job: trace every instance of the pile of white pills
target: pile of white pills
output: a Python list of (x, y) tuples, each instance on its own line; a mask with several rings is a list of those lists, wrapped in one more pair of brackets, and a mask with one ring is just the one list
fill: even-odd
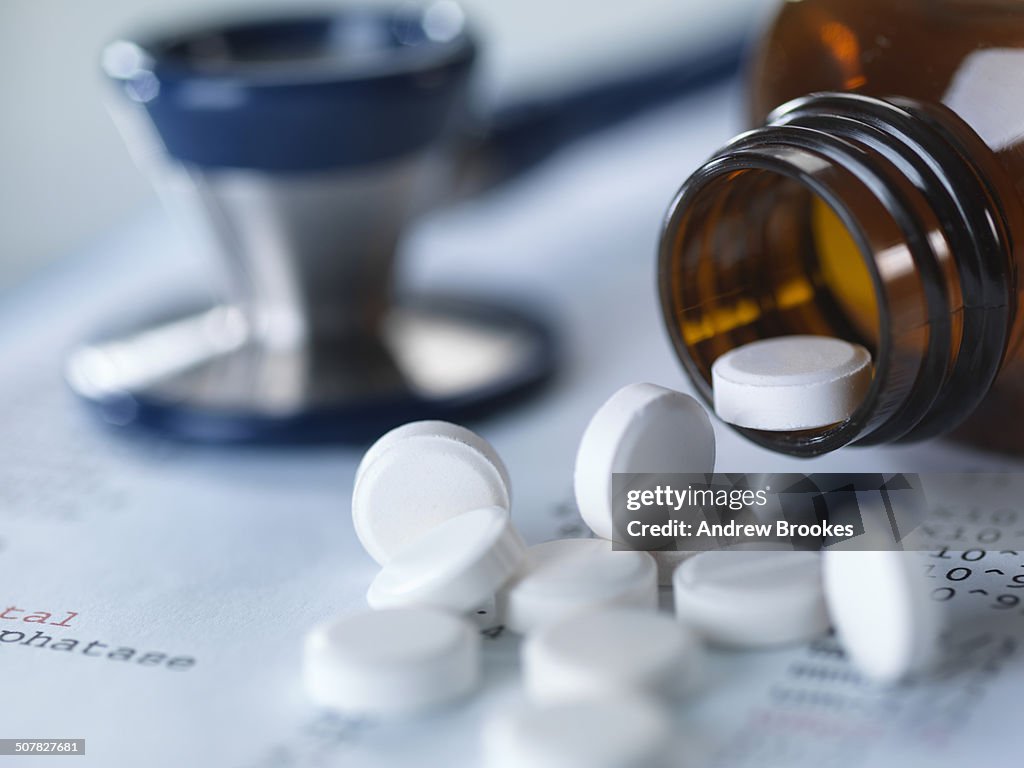
[[(904, 552), (720, 551), (652, 554), (613, 549), (612, 473), (712, 473), (715, 461), (715, 433), (706, 412), (692, 397), (652, 384), (633, 384), (618, 391), (598, 410), (583, 434), (576, 461), (574, 484), (579, 511), (595, 538), (548, 541), (527, 547), (512, 524), (510, 478), (497, 452), (482, 438), (462, 427), (437, 421), (409, 424), (387, 433), (368, 450), (357, 471), (352, 507), (355, 534), (381, 568), (366, 592), (370, 610), (317, 627), (307, 637), (303, 669), (307, 691), (317, 703), (341, 711), (382, 716), (424, 712), (470, 694), (481, 679), (480, 629), (468, 618), (492, 603), (504, 629), (522, 635), (523, 701), (515, 708), (494, 713), (483, 733), (483, 765), (624, 768), (670, 765), (674, 731), (669, 703), (698, 689), (705, 670), (705, 646), (754, 649), (805, 642), (834, 628), (850, 657), (866, 677), (890, 684), (922, 671), (933, 655), (939, 622), (915, 566)], [(861, 348), (832, 339), (797, 337), (756, 343), (722, 356), (713, 368), (716, 407), (727, 421), (759, 429), (804, 429), (841, 422), (857, 408), (870, 382), (870, 356)], [(659, 610), (659, 583), (673, 585), (675, 618)]]

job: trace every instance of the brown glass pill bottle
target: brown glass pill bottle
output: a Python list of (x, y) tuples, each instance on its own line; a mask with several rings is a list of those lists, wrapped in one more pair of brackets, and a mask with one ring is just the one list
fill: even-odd
[(859, 410), (845, 423), (798, 433), (741, 432), (762, 445), (794, 455), (815, 455), (846, 445), (918, 440), (950, 432), (993, 449), (1024, 452), (1024, 311), (1021, 307), (1024, 259), (1024, 2), (989, 0), (806, 0), (785, 2), (753, 55), (749, 113), (754, 129), (728, 143), (684, 183), (665, 220), (658, 276), (664, 315), (674, 347), (703, 395), (711, 400), (710, 366), (722, 352), (758, 339), (796, 333), (827, 334), (862, 343), (873, 352), (875, 367), (871, 390)]

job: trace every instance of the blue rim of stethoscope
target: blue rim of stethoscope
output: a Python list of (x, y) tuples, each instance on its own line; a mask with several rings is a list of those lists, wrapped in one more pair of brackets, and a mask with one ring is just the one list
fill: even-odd
[[(106, 73), (118, 82), (130, 99), (145, 105), (171, 158), (203, 168), (233, 168), (279, 173), (320, 171), (385, 161), (413, 153), (445, 130), (451, 104), (465, 86), (477, 47), (464, 26), (442, 41), (430, 37), (421, 14), (408, 10), (352, 8), (320, 15), (292, 16), (201, 27), (169, 35), (120, 42), (108, 48), (103, 60)], [(323, 52), (322, 57), (285, 63), (260, 63), (259, 57), (279, 55), (291, 51)], [(340, 52), (362, 36), (362, 53), (347, 58)]]

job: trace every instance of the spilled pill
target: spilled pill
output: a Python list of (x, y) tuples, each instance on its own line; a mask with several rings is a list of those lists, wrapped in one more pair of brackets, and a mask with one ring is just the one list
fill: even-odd
[(657, 576), (655, 562), (647, 552), (613, 550), (611, 542), (599, 539), (563, 539), (535, 545), (528, 549), (525, 562), (519, 573), (498, 595), (499, 614), (508, 629), (524, 634), (571, 615), (600, 608), (624, 606), (655, 610), (657, 602)]
[(702, 651), (698, 637), (670, 617), (659, 613), (626, 608), (613, 608), (572, 616), (544, 627), (529, 637), (523, 648), (522, 657), (526, 689), (535, 702), (583, 699), (634, 693), (674, 696), (690, 688), (699, 668)]
[(477, 686), (480, 675), (480, 637), (478, 631), (463, 619), (436, 609), (414, 608), (369, 612), (348, 617), (314, 628), (306, 637), (303, 674), (308, 695), (318, 704), (345, 712), (374, 715), (399, 715), (425, 711), (468, 693)]
[(612, 473), (709, 473), (713, 471), (715, 458), (715, 439), (712, 425), (704, 408), (693, 397), (654, 384), (636, 383), (620, 389), (595, 413), (584, 432), (577, 454), (574, 477), (575, 496), (583, 519), (598, 537), (615, 540), (612, 497)]
[(828, 608), (840, 642), (853, 663), (866, 677), (881, 683), (896, 683), (925, 670), (935, 661), (941, 624), (937, 605), (931, 600), (922, 565), (915, 552), (897, 551), (827, 551), (824, 555), (824, 577)]
[(849, 419), (863, 401), (871, 384), (872, 364), (870, 353), (863, 347), (840, 339), (822, 336), (794, 335), (756, 341), (731, 350), (717, 358), (712, 366), (712, 380), (714, 407), (718, 416), (728, 423), (747, 428), (775, 431), (792, 431), (824, 427)]
[(357, 470), (352, 505), (354, 529), (363, 547), (379, 563), (384, 564), (401, 548), (440, 523), (464, 512), (490, 506), (510, 509), (511, 495), (507, 472), (499, 456), (487, 442), (466, 428), (440, 421), (424, 421), (404, 425), (384, 435), (367, 452)]
[(648, 699), (632, 696), (620, 696), (613, 698), (565, 702), (536, 706), (525, 706), (499, 713), (486, 723), (483, 733), (483, 768), (666, 768), (680, 764), (678, 753), (673, 754), (673, 733), (671, 720), (663, 708)]
[(501, 507), (488, 507), (462, 513), (439, 524), (397, 551), (384, 566), (369, 588), (367, 599), (370, 606), (376, 609), (417, 605), (430, 606), (461, 612), (477, 609), (493, 597), (496, 592), (515, 572), (525, 557), (526, 547), (510, 522), (508, 512)]
[(726, 646), (754, 648), (806, 641), (824, 633), (829, 625), (821, 574), (821, 556), (818, 552), (795, 551), (709, 551), (698, 554), (679, 565), (673, 580), (677, 618), (712, 643)]

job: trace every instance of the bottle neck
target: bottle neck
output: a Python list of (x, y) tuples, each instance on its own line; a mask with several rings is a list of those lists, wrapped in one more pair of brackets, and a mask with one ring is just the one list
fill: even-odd
[(675, 348), (704, 397), (711, 401), (710, 366), (727, 350), (758, 339), (795, 333), (833, 335), (863, 344), (874, 354), (874, 376), (868, 396), (850, 420), (827, 428), (792, 434), (740, 430), (762, 445), (794, 455), (817, 455), (853, 442), (865, 444), (920, 439), (947, 431), (971, 413), (990, 388), (1006, 351), (1015, 308), (1008, 232), (999, 200), (963, 141), (965, 127), (908, 102), (826, 92), (788, 103), (771, 115), (765, 126), (739, 136), (695, 172), (682, 187), (669, 212), (661, 243), (659, 278), (663, 313)]

